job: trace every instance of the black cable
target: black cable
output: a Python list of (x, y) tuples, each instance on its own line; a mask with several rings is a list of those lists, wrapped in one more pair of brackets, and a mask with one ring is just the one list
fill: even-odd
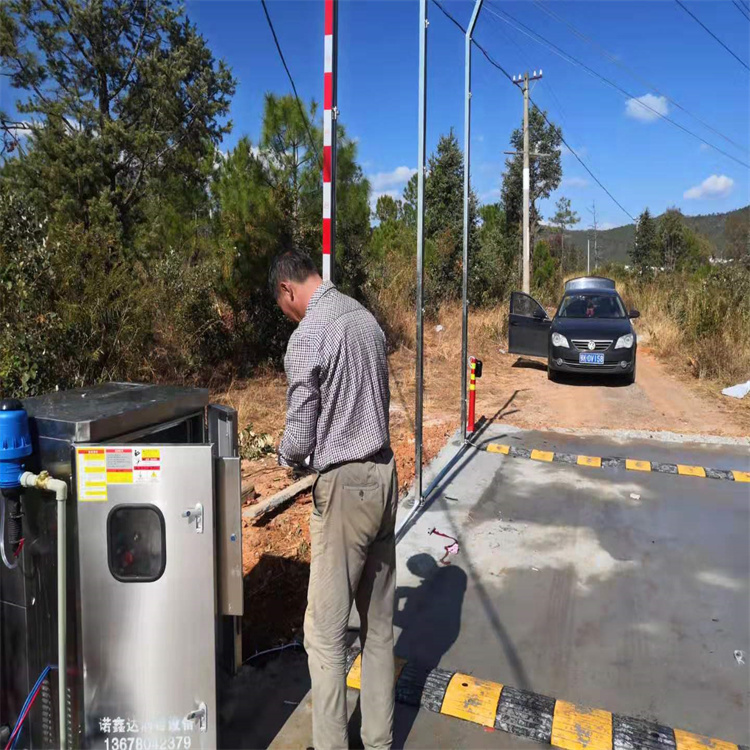
[(298, 95), (296, 87), (280, 46), (275, 30), (268, 12), (265, 0), (260, 0), (279, 55), (292, 87), (300, 112), (302, 116), (304, 125), (310, 139), (311, 146), (316, 157), (316, 161), (320, 163), (320, 158), (315, 144), (315, 140), (310, 130), (307, 116)]
[[(616, 200), (612, 194), (601, 182), (560, 134), (561, 141), (569, 150), (586, 171), (610, 198), (631, 220), (635, 222), (635, 218)], [(510, 74), (498, 63), (494, 60), (484, 48), (476, 40), (472, 39), (473, 44), (478, 48), (492, 65), (502, 72), (509, 81), (515, 85), (515, 82)], [(431, 0), (465, 35), (466, 30), (451, 14), (446, 11), (438, 0)], [(546, 115), (529, 96), (529, 99), (545, 120), (549, 126), (553, 126)]]
[[(492, 16), (487, 17), (494, 23), (505, 39), (515, 46), (521, 56), (526, 64), (527, 70), (531, 70), (533, 66), (529, 65), (528, 60), (525, 59), (525, 53), (521, 46), (497, 19)], [(562, 119), (563, 125), (567, 126), (567, 121), (562, 104), (549, 80), (543, 78), (536, 82), (543, 84), (554, 100), (553, 105)]]
[(750, 66), (746, 63), (737, 55), (699, 19), (679, 0), (674, 1), (689, 15), (712, 37), (723, 47), (749, 71), (750, 71)]
[[(492, 58), (482, 45), (481, 45), (474, 39), (472, 39), (472, 43), (481, 51), (490, 64), (502, 72), (511, 83), (515, 83), (512, 77), (505, 68)], [(438, 0), (431, 0), (441, 11), (447, 18), (451, 20), (456, 27), (461, 30), (464, 35), (466, 34), (466, 30), (443, 6)]]
[(747, 2), (747, 0), (739, 0), (740, 2), (745, 8), (749, 13), (750, 11), (750, 3)]
[(574, 34), (594, 48), (605, 59), (629, 73), (632, 77), (640, 83), (666, 99), (673, 105), (726, 141), (747, 153), (747, 147), (734, 141), (690, 111), (678, 102), (663, 92), (655, 85), (640, 75), (603, 46), (582, 32), (566, 19), (559, 15), (540, 0), (534, 0), (538, 8), (554, 19), (568, 27)]
[(708, 141), (671, 118), (663, 114), (629, 92), (610, 79), (596, 71), (584, 63), (563, 50), (558, 46), (513, 17), (505, 11), (501, 10), (502, 16), (492, 7), (488, 7), (487, 11), (528, 36), (547, 46), (565, 60), (584, 69), (591, 75), (599, 79), (622, 94), (629, 99), (637, 100), (638, 104), (679, 129), (713, 149), (743, 166), (750, 169), (750, 165)]
[(750, 21), (750, 13), (746, 10), (744, 6), (740, 4), (737, 0), (732, 0), (733, 3), (738, 10), (744, 18)]

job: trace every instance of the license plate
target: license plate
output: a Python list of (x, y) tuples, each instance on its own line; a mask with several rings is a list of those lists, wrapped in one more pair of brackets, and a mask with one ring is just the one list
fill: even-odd
[(579, 364), (602, 365), (604, 364), (604, 354), (596, 353), (579, 353)]

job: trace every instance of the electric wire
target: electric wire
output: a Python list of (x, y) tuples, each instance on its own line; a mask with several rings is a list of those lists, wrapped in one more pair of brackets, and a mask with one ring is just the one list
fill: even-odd
[(750, 13), (736, 0), (732, 0), (733, 3), (738, 10), (745, 19), (750, 20)]
[(487, 11), (527, 36), (546, 46), (563, 59), (580, 67), (594, 77), (599, 79), (622, 94), (628, 99), (636, 101), (638, 105), (651, 112), (656, 116), (668, 122), (692, 137), (746, 168), (750, 169), (750, 164), (717, 146), (646, 103), (610, 79), (596, 71), (584, 63), (563, 50), (557, 45), (531, 29), (522, 22), (516, 19), (505, 11), (500, 10), (501, 15), (492, 7), (487, 7)]
[(689, 15), (713, 38), (737, 60), (744, 67), (750, 72), (750, 66), (745, 62), (736, 54), (697, 17), (679, 0), (674, 1)]
[(747, 0), (739, 0), (739, 1), (744, 8), (750, 12), (750, 3), (747, 2)]
[(9, 750), (15, 746), (26, 718), (38, 694), (45, 679), (52, 669), (57, 668), (48, 665), (42, 672), (36, 682), (23, 704), (14, 728), (10, 736), (5, 750)]
[(320, 157), (312, 134), (309, 127), (308, 118), (300, 99), (292, 76), (285, 59), (272, 22), (267, 8), (265, 0), (261, 0), (261, 4), (269, 27), (271, 31), (278, 53), (291, 85), (310, 141), (317, 162), (320, 162)]
[[(624, 213), (633, 221), (635, 221), (634, 217), (622, 205), (594, 174), (591, 170), (560, 134), (561, 141), (569, 150), (576, 159), (597, 184)], [(472, 43), (481, 51), (490, 64), (502, 72), (509, 82), (515, 85), (515, 81), (505, 68), (496, 61), (492, 57), (476, 40), (472, 39)], [(441, 4), (438, 0), (431, 0), (465, 35), (466, 30)], [(530, 101), (539, 112), (548, 124), (553, 125), (544, 113), (529, 96)]]
[[(525, 52), (519, 43), (506, 30), (505, 26), (492, 16), (486, 16), (500, 32), (518, 51), (528, 70), (532, 69)], [(567, 127), (568, 123), (564, 108), (553, 87), (547, 78), (541, 78), (538, 82), (543, 84), (545, 90), (548, 91), (554, 101), (552, 103), (563, 123)]]
[(293, 640), (292, 642), (276, 647), (257, 652), (243, 661), (243, 666), (253, 660), (261, 656), (286, 650), (290, 648), (304, 648), (303, 644)]
[(645, 78), (596, 41), (587, 35), (553, 10), (541, 0), (534, 0), (539, 9), (555, 20), (565, 25), (577, 36), (595, 49), (603, 58), (624, 70), (640, 83), (666, 99), (674, 106), (729, 143), (746, 152), (748, 151), (747, 147), (736, 142), (708, 123), (690, 111), (684, 106), (662, 91), (654, 84)]

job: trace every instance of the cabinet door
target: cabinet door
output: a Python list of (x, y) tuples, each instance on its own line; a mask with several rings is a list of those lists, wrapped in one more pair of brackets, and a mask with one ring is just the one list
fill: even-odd
[(216, 748), (215, 621), (215, 536), (213, 510), (214, 479), (211, 445), (126, 445), (89, 445), (76, 447), (76, 497), (78, 504), (79, 573), (86, 746), (134, 750)]

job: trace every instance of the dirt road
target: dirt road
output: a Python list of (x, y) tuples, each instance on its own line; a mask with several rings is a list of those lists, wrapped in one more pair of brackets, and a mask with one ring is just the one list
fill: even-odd
[(500, 355), (498, 370), (483, 378), (478, 391), (481, 411), (491, 417), (494, 413), (492, 408), (504, 406), (501, 416), (504, 422), (527, 428), (578, 428), (586, 430), (609, 429), (659, 431), (724, 436), (747, 436), (750, 432), (750, 414), (735, 401), (724, 397), (724, 402), (696, 389), (675, 374), (645, 346), (638, 351), (638, 368), (636, 384), (625, 385), (617, 379), (605, 376), (570, 376), (559, 382), (548, 381), (544, 363), (509, 355)]

